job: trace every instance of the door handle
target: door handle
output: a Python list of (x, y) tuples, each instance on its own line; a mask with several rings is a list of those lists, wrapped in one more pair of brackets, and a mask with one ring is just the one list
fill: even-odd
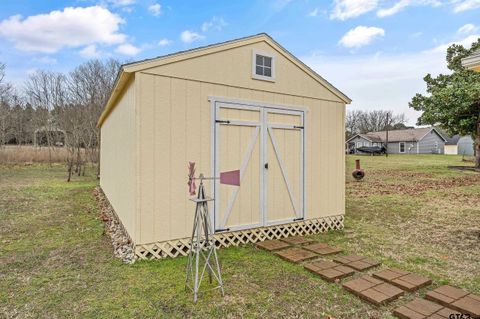
[(268, 163), (265, 163), (264, 166), (265, 169), (268, 169)]

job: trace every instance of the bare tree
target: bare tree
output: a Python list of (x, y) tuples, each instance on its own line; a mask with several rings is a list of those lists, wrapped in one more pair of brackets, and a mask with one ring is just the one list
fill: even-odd
[(348, 139), (355, 134), (382, 131), (386, 129), (392, 130), (406, 128), (405, 124), (407, 120), (404, 114), (394, 114), (393, 111), (387, 110), (378, 110), (368, 111), (354, 110), (347, 113), (346, 118), (346, 134)]
[(360, 122), (360, 119), (363, 113), (362, 111), (358, 110), (353, 110), (348, 112), (347, 112), (345, 121), (346, 139), (350, 138), (354, 135), (359, 133), (358, 130)]
[(86, 110), (84, 114), (84, 125), (85, 131), (81, 138), (87, 154), (91, 162), (98, 163), (97, 175), (99, 171), (100, 130), (96, 129), (96, 124), (101, 113), (109, 98), (115, 82), (121, 63), (113, 58), (103, 62), (99, 60), (91, 60), (75, 68), (69, 75), (68, 86), (72, 104), (85, 106)]
[(56, 107), (60, 107), (65, 105), (67, 99), (66, 78), (64, 74), (44, 71), (36, 71), (35, 73), (31, 74), (25, 84), (25, 88), (26, 96), (30, 104), (36, 110), (36, 114), (34, 123), (38, 130), (40, 130), (45, 134), (49, 151), (50, 164), (51, 164), (53, 141), (54, 143), (54, 137), (60, 128), (59, 128), (55, 118), (52, 113)]
[(10, 105), (10, 101), (12, 97), (12, 84), (5, 82), (5, 74), (6, 66), (4, 63), (0, 63), (0, 148), (7, 142), (10, 137), (11, 133), (11, 129), (10, 122), (12, 113)]
[(32, 141), (32, 136), (42, 139), (42, 144), (47, 144), (51, 164), (53, 147), (56, 143), (57, 135), (61, 134), (64, 138), (63, 143), (68, 152), (66, 160), (69, 181), (73, 173), (84, 174), (86, 162), (99, 163), (99, 154), (100, 132), (96, 126), (99, 117), (109, 98), (121, 65), (119, 61), (112, 59), (104, 61), (98, 60), (91, 60), (76, 67), (71, 73), (65, 74), (46, 71), (37, 71), (29, 76), (24, 85), (24, 96), (19, 96), (11, 86), (4, 82), (5, 70), (5, 65), (0, 63), (0, 147), (8, 140), (17, 144), (28, 143)]

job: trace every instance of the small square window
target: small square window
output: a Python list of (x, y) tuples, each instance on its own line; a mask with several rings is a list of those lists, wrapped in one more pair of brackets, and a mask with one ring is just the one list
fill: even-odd
[(253, 54), (252, 77), (256, 79), (271, 81), (274, 81), (275, 77), (275, 58), (266, 54), (254, 51)]
[[(270, 71), (271, 65), (271, 57), (268, 57), (257, 54), (256, 57), (256, 74), (262, 76), (266, 76), (271, 77), (271, 69)], [(269, 70), (267, 72), (267, 66)]]

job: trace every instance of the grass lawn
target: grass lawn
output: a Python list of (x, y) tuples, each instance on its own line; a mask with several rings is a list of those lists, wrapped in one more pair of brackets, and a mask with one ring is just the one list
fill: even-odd
[[(288, 317), (323, 318), (329, 315), (338, 318), (389, 318), (394, 305), (402, 304), (411, 299), (411, 295), (387, 307), (375, 308), (359, 300), (341, 289), (339, 285), (327, 283), (306, 271), (299, 265), (293, 265), (250, 245), (220, 250), (226, 294), (222, 299), (215, 291), (202, 295), (197, 305), (193, 304), (191, 294), (184, 292), (184, 258), (137, 262), (133, 265), (125, 265), (113, 257), (109, 241), (103, 234), (103, 227), (92, 192), (97, 183), (92, 169), (85, 177), (77, 177), (70, 183), (65, 182), (65, 167), (37, 164), (30, 166), (0, 166), (0, 318), (121, 318), (210, 317), (283, 318)], [(383, 261), (385, 265), (399, 267), (431, 277), (438, 284), (449, 283), (480, 294), (480, 174), (447, 169), (446, 165), (462, 165), (461, 157), (433, 155), (395, 156), (386, 157), (361, 156), (362, 165), (367, 175), (363, 182), (354, 182), (351, 177), (355, 156), (348, 156), (346, 174), (347, 196), (346, 226), (345, 230), (312, 236), (316, 239), (337, 245), (349, 252), (363, 254)]]

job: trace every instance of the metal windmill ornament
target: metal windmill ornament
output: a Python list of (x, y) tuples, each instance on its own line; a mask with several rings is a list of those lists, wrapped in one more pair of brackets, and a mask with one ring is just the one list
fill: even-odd
[[(210, 218), (208, 208), (208, 202), (215, 199), (206, 196), (203, 180), (212, 180), (219, 179), (221, 184), (240, 186), (240, 170), (224, 172), (220, 173), (220, 177), (206, 177), (202, 174), (195, 178), (195, 162), (189, 162), (188, 169), (188, 191), (191, 196), (197, 196), (189, 199), (196, 203), (196, 207), (193, 226), (192, 234), (190, 238), (188, 260), (186, 270), (186, 282), (185, 287), (193, 292), (194, 296), (194, 302), (197, 301), (199, 290), (206, 271), (211, 285), (215, 278), (217, 285), (210, 289), (220, 289), (222, 296), (224, 296), (223, 284), (220, 267), (216, 251), (215, 240), (213, 237), (213, 231), (210, 222)], [(198, 192), (196, 192), (196, 180), (200, 181), (198, 188)]]

